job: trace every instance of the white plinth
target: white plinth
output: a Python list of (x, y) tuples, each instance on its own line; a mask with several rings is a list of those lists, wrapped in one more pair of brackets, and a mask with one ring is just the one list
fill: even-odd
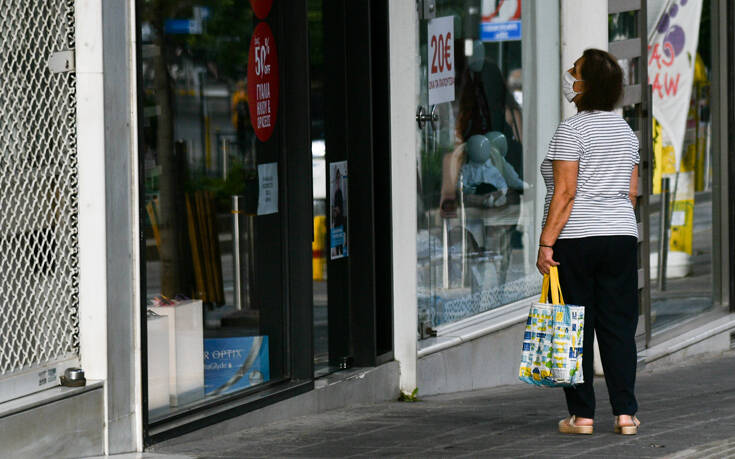
[(169, 319), (165, 316), (149, 316), (147, 322), (147, 339), (148, 347), (147, 360), (148, 382), (148, 408), (150, 412), (155, 412), (162, 409), (168, 409), (170, 402), (169, 353)]
[(176, 406), (202, 399), (204, 395), (203, 329), (202, 306), (201, 300), (187, 300), (171, 306), (150, 307), (149, 309), (158, 314), (169, 318), (169, 361), (170, 401), (171, 406)]
[[(692, 266), (691, 260), (691, 256), (687, 253), (675, 251), (669, 251), (667, 255), (666, 274), (667, 279), (687, 277), (690, 274)], [(650, 275), (651, 279), (658, 279), (658, 252), (653, 252), (650, 256)]]

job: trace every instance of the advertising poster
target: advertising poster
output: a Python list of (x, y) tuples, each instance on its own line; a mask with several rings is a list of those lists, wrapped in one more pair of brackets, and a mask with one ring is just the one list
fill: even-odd
[[(691, 266), (695, 196), (695, 180), (696, 145), (685, 141), (696, 67), (699, 57), (697, 53), (703, 0), (667, 0), (659, 13), (657, 20), (649, 30), (648, 41), (648, 77), (652, 92), (652, 108), (654, 119), (661, 128), (660, 134), (654, 140), (654, 151), (659, 160), (655, 162), (654, 176), (660, 191), (660, 178), (669, 177), (671, 190), (673, 194), (670, 245), (667, 267), (667, 277), (675, 277), (674, 272), (679, 272), (676, 277), (688, 274)], [(706, 72), (700, 72), (706, 82)], [(664, 168), (673, 162), (673, 168)]]
[(332, 260), (342, 258), (348, 256), (348, 205), (347, 187), (348, 180), (347, 161), (330, 163), (329, 177), (330, 183), (330, 256)]
[(663, 143), (673, 146), (678, 171), (683, 154), (683, 146), (692, 90), (697, 52), (702, 4), (702, 0), (679, 1), (669, 0), (666, 4), (666, 8), (662, 10), (654, 28), (649, 31), (648, 44), (648, 75), (651, 86), (654, 118), (661, 124)]
[(427, 45), (428, 59), (428, 89), (429, 105), (434, 105), (455, 100), (454, 38), (454, 16), (448, 16), (432, 19), (428, 25)]
[(266, 142), (274, 132), (279, 102), (279, 81), (278, 58), (275, 39), (269, 25), (265, 22), (261, 22), (256, 26), (251, 39), (248, 61), (247, 78), (247, 85), (248, 105), (250, 113), (250, 121), (256, 136), (261, 142)]
[(260, 384), (269, 380), (269, 367), (268, 336), (250, 336), (246, 337), (214, 338), (204, 339), (204, 386), (205, 395), (218, 395)]
[(522, 33), (521, 16), (521, 0), (483, 0), (482, 5), (482, 20), (480, 28), (480, 37), (482, 41), (491, 42), (514, 41), (521, 40)]
[(278, 212), (278, 163), (275, 162), (271, 163), (266, 163), (258, 165), (258, 179), (259, 187), (257, 215), (266, 215), (273, 214)]

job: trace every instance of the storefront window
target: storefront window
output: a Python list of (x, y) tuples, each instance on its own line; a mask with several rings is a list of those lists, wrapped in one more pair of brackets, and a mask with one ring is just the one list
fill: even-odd
[(141, 221), (145, 242), (145, 294), (147, 298), (147, 385), (149, 417), (151, 422), (230, 393), (250, 390), (286, 376), (282, 230), (279, 173), (277, 25), (274, 12), (262, 8), (254, 13), (248, 2), (207, 1), (205, 6), (193, 6), (187, 1), (140, 2), (141, 51), (140, 62), (143, 136), (140, 145), (146, 192), (141, 198), (145, 219)]
[[(710, 109), (710, 82), (712, 50), (710, 11), (711, 0), (670, 2), (648, 1), (648, 72), (653, 101), (653, 150), (652, 185), (649, 213), (650, 256), (651, 326), (654, 332), (698, 315), (712, 307), (713, 278), (712, 187), (712, 157), (718, 153), (712, 149)], [(639, 14), (626, 12), (609, 16), (610, 42), (637, 37)], [(639, 61), (620, 60), (626, 75), (636, 75)], [(633, 129), (640, 120), (630, 118)], [(634, 85), (639, 82), (630, 80), (626, 84)], [(665, 265), (665, 275), (658, 269)], [(629, 112), (624, 106), (624, 117)]]
[(323, 0), (309, 0), (310, 74), (311, 85), (310, 89), (311, 131), (313, 222), (312, 262), (313, 302), (313, 322), (314, 370), (315, 376), (320, 376), (329, 372), (329, 332), (327, 259), (329, 255), (329, 242), (327, 199), (328, 182), (325, 133), (324, 36)]
[[(681, 94), (667, 93), (667, 75), (672, 78), (676, 72), (652, 72), (651, 68), (657, 58), (652, 47), (649, 53), (649, 73), (656, 96), (663, 96), (664, 100), (679, 97), (685, 98), (676, 110), (672, 104), (659, 102), (660, 112), (654, 109), (655, 118), (653, 136), (654, 149), (653, 192), (657, 199), (652, 206), (651, 223), (652, 247), (657, 249), (651, 256), (652, 276), (657, 282), (652, 290), (652, 330), (659, 330), (678, 322), (696, 316), (712, 307), (713, 279), (712, 275), (713, 245), (712, 220), (712, 155), (721, 153), (712, 150), (710, 108), (710, 81), (712, 52), (710, 10), (711, 0), (702, 0), (698, 2), (674, 2), (652, 26), (665, 35), (662, 61), (673, 54), (672, 68), (685, 68), (686, 72)], [(664, 274), (659, 270), (662, 230), (661, 212), (664, 208), (662, 188), (668, 180), (669, 198), (668, 214), (663, 227), (668, 241), (663, 249), (666, 254), (665, 283), (658, 278)], [(684, 119), (680, 128), (674, 125), (677, 113)], [(683, 141), (677, 139), (677, 131), (682, 131)], [(696, 10), (701, 3), (701, 12)]]
[[(520, 1), (477, 1), (438, 1), (436, 18), (421, 20), (419, 43), (421, 60), (419, 105), (425, 107), (425, 113), (436, 115), (419, 131), (421, 148), (418, 172), (418, 228), (417, 241), (419, 322), (422, 336), (438, 327), (530, 296), (538, 290), (538, 274), (535, 267), (534, 236), (538, 223), (533, 216), (534, 194), (530, 184), (536, 172), (535, 156), (528, 156), (524, 149), (523, 86), (521, 63), (522, 22)], [(444, 63), (441, 58), (453, 55), (453, 83), (444, 75), (438, 81), (434, 76)]]

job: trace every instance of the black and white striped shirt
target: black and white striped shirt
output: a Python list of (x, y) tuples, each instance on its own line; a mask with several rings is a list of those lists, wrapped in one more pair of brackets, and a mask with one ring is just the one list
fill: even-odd
[(552, 160), (579, 161), (576, 195), (570, 217), (558, 238), (565, 239), (599, 236), (622, 235), (638, 236), (635, 214), (629, 198), (630, 181), (633, 168), (640, 160), (638, 139), (623, 118), (614, 112), (600, 111), (584, 111), (564, 120), (557, 129), (550, 143), (548, 152), (541, 165), (540, 170), (547, 188), (543, 221), (545, 225), (554, 188)]

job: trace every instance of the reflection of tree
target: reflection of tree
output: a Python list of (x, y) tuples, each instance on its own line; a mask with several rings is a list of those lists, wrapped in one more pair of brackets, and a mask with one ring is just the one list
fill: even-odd
[[(231, 85), (237, 80), (245, 77), (249, 40), (252, 30), (252, 13), (248, 4), (241, 0), (148, 0), (142, 8), (142, 21), (151, 27), (153, 44), (156, 50), (152, 61), (154, 75), (152, 81), (157, 115), (155, 122), (155, 151), (160, 169), (158, 197), (158, 228), (160, 233), (161, 293), (170, 296), (180, 293), (190, 294), (191, 278), (185, 209), (183, 203), (183, 194), (189, 182), (186, 172), (186, 156), (183, 151), (177, 149), (174, 141), (175, 93), (175, 83), (171, 69), (183, 55), (193, 58), (200, 66), (207, 69), (213, 79), (223, 80)], [(192, 19), (194, 6), (208, 7), (210, 14), (202, 34), (192, 35), (165, 35), (165, 23), (167, 19)]]
[(235, 81), (244, 78), (247, 70), (247, 62), (249, 50), (249, 43), (253, 27), (253, 16), (252, 11), (248, 3), (242, 0), (216, 0), (204, 1), (200, 0), (195, 4), (209, 7), (210, 15), (207, 20), (202, 34), (186, 36), (186, 47), (197, 59), (207, 63), (208, 68), (215, 71), (214, 76), (231, 84)]
[(153, 31), (154, 43), (158, 51), (154, 61), (154, 81), (155, 101), (157, 109), (156, 151), (161, 172), (159, 179), (159, 211), (158, 220), (160, 236), (161, 284), (161, 293), (170, 296), (185, 292), (186, 282), (184, 271), (184, 260), (185, 234), (181, 223), (183, 216), (179, 214), (183, 176), (179, 173), (180, 159), (176, 157), (174, 149), (172, 80), (167, 65), (168, 47), (164, 27), (165, 19), (174, 17), (178, 11), (191, 6), (187, 1), (165, 0), (153, 0), (144, 11), (144, 18), (150, 25)]

